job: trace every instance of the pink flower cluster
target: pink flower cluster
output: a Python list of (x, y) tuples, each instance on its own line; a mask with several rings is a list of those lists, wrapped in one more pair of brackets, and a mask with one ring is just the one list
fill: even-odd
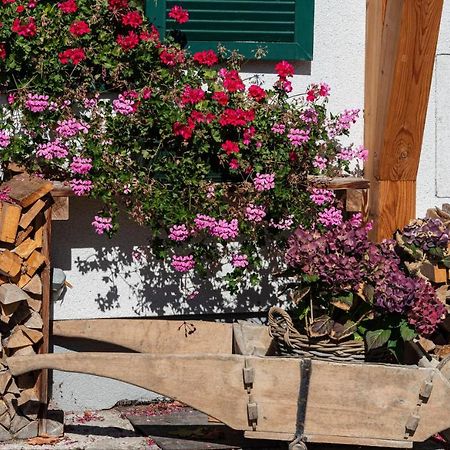
[(317, 84), (314, 83), (308, 88), (307, 93), (306, 99), (311, 102), (315, 101), (318, 97), (328, 97), (330, 93), (330, 87), (327, 83), (323, 83)]
[(317, 111), (313, 108), (310, 108), (305, 110), (301, 113), (300, 118), (306, 123), (317, 123), (318, 119), (318, 115)]
[(74, 157), (70, 165), (70, 169), (72, 173), (84, 175), (88, 173), (91, 170), (92, 166), (92, 159), (88, 158)]
[(120, 114), (125, 115), (129, 115), (134, 113), (135, 111), (135, 102), (131, 99), (127, 98), (121, 94), (120, 94), (118, 99), (113, 100), (113, 107), (114, 111)]
[(311, 193), (310, 196), (311, 200), (317, 205), (323, 205), (323, 204), (332, 202), (334, 200), (335, 196), (334, 192), (330, 190), (313, 188)]
[(58, 126), (55, 131), (62, 137), (67, 138), (75, 136), (79, 133), (87, 134), (89, 129), (89, 125), (85, 124), (85, 123), (74, 118), (61, 121), (58, 121)]
[(70, 185), (72, 190), (76, 196), (82, 196), (87, 194), (92, 190), (93, 186), (92, 181), (89, 180), (73, 179), (70, 181)]
[(48, 108), (49, 104), (49, 96), (47, 95), (32, 94), (28, 93), (25, 103), (26, 108), (33, 112), (42, 112), (46, 110)]
[(331, 207), (323, 211), (318, 214), (318, 221), (327, 227), (336, 226), (341, 224), (343, 219), (342, 212), (342, 211), (334, 207)]
[(189, 236), (189, 231), (185, 224), (181, 224), (183, 225), (175, 225), (170, 228), (168, 238), (174, 241), (182, 241), (186, 240)]
[(252, 203), (250, 203), (245, 209), (245, 216), (247, 220), (258, 223), (262, 221), (266, 215), (266, 210), (264, 206), (259, 206)]
[(9, 146), (10, 142), (10, 137), (5, 131), (1, 130), (0, 131), (0, 146), (1, 148), (5, 148)]
[(257, 173), (255, 178), (253, 181), (254, 186), (256, 190), (260, 192), (263, 191), (269, 190), (275, 188), (275, 174), (263, 174)]
[(282, 124), (276, 123), (276, 125), (275, 123), (271, 129), (274, 133), (278, 134), (282, 134), (284, 133), (286, 128), (284, 124)]
[(216, 219), (212, 217), (206, 215), (200, 214), (196, 214), (198, 215), (194, 218), (194, 222), (198, 230), (202, 230), (206, 229), (210, 230), (214, 227), (216, 223)]
[(309, 136), (310, 130), (290, 129), (288, 136), (288, 137), (290, 141), (293, 146), (299, 146), (308, 141), (309, 140)]
[(43, 144), (38, 145), (38, 149), (35, 156), (44, 158), (50, 160), (56, 158), (65, 158), (68, 154), (68, 149), (58, 140), (57, 140)]
[(350, 160), (357, 159), (366, 160), (368, 156), (368, 150), (362, 146), (360, 146), (356, 148), (350, 147), (342, 148), (338, 154), (337, 153), (337, 158), (338, 158), (344, 161), (352, 161)]
[(318, 155), (316, 155), (313, 161), (313, 166), (321, 170), (325, 169), (328, 161), (327, 159)]
[(225, 220), (221, 219), (216, 221), (215, 225), (210, 229), (210, 235), (221, 238), (225, 240), (237, 238), (239, 232), (238, 221), (237, 219), (233, 219), (229, 222)]
[(174, 270), (178, 272), (184, 273), (188, 272), (193, 269), (194, 269), (195, 265), (195, 261), (193, 255), (182, 256), (174, 255), (172, 257), (171, 265)]
[(275, 222), (272, 218), (269, 222), (269, 225), (274, 228), (280, 230), (289, 230), (292, 226), (294, 222), (293, 219), (293, 215), (286, 216), (288, 217), (282, 218), (279, 222)]
[(233, 267), (238, 268), (244, 268), (248, 266), (248, 264), (249, 264), (247, 255), (243, 254), (234, 254), (232, 257), (231, 263)]
[(98, 235), (102, 235), (106, 230), (106, 232), (111, 230), (113, 226), (112, 225), (112, 218), (110, 217), (103, 217), (95, 215), (92, 225), (93, 226), (95, 231)]

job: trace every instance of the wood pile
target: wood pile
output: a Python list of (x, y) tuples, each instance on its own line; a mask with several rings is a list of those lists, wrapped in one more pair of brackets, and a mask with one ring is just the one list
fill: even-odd
[(43, 372), (35, 372), (13, 378), (6, 365), (6, 358), (15, 355), (33, 355), (40, 352), (46, 352), (48, 345), (48, 291), (50, 285), (48, 238), (49, 223), (52, 199), (49, 193), (53, 186), (50, 182), (24, 174), (20, 174), (0, 186), (3, 201), (0, 201), (0, 364), (0, 441), (15, 438), (22, 439), (37, 436), (39, 429), (39, 419), (45, 406), (47, 393), (46, 376)]

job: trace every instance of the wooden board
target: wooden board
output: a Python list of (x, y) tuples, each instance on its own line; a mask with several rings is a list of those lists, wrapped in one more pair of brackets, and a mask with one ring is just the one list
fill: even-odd
[(54, 203), (52, 207), (52, 220), (57, 221), (64, 221), (69, 220), (69, 197), (54, 197)]
[[(118, 379), (153, 391), (185, 403), (219, 420), (237, 430), (250, 431), (247, 415), (248, 394), (243, 385), (242, 370), (244, 366), (254, 368), (255, 380), (251, 389), (252, 401), (257, 404), (258, 416), (256, 431), (292, 435), (296, 434), (299, 392), (301, 378), (300, 359), (230, 355), (166, 355), (99, 353), (61, 354), (39, 355), (32, 357), (10, 357), (7, 362), (13, 374), (17, 375), (36, 369), (47, 368), (86, 373)], [(335, 363), (322, 361), (312, 361), (311, 379), (307, 404), (304, 433), (305, 437), (322, 435), (346, 438), (346, 442), (358, 444), (359, 440), (414, 441), (422, 442), (431, 436), (450, 427), (450, 385), (437, 369), (395, 365)], [(419, 399), (419, 392), (424, 382), (430, 378), (434, 381), (430, 399), (420, 407), (420, 423), (415, 435), (405, 440), (405, 426)]]
[(9, 196), (24, 208), (28, 207), (51, 191), (53, 187), (52, 183), (43, 179), (23, 173), (15, 176), (10, 180), (2, 184), (3, 187), (9, 187)]
[(232, 354), (232, 324), (201, 321), (193, 321), (141, 319), (93, 319), (91, 320), (69, 320), (53, 322), (53, 335), (62, 337), (90, 339), (122, 346), (138, 352), (165, 354), (176, 353), (180, 354), (191, 353), (211, 353)]
[(380, 185), (370, 193), (370, 218), (374, 220), (373, 238), (377, 239), (390, 238), (396, 229), (404, 226), (415, 214), (415, 186), (424, 130), (424, 127), (442, 10), (443, 0), (367, 0), (366, 29), (365, 137), (365, 145), (370, 151), (365, 173), (370, 180), (373, 188), (375, 181)]

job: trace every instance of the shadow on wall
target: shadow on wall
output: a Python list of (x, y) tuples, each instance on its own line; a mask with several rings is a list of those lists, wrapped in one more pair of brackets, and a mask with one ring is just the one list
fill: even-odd
[[(54, 267), (58, 267), (68, 272), (68, 281), (74, 281), (75, 288), (88, 291), (93, 299), (88, 301), (97, 303), (97, 309), (106, 314), (119, 310), (124, 299), (129, 304), (131, 299), (133, 313), (138, 316), (154, 315), (209, 314), (236, 312), (254, 312), (267, 310), (269, 306), (278, 303), (276, 294), (277, 286), (270, 281), (273, 270), (269, 263), (261, 270), (261, 281), (257, 286), (251, 287), (250, 282), (245, 290), (233, 296), (220, 285), (204, 279), (196, 279), (166, 271), (164, 264), (147, 255), (149, 234), (147, 230), (128, 220), (125, 213), (120, 216), (120, 230), (112, 239), (95, 234), (91, 225), (93, 217), (101, 208), (101, 203), (86, 199), (70, 198), (70, 221), (53, 221), (52, 240), (52, 262)], [(66, 293), (63, 301), (69, 301), (73, 292), (70, 288)]]

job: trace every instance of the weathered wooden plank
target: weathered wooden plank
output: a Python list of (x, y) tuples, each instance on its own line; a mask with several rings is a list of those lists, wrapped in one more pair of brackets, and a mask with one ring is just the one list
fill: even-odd
[(340, 436), (333, 436), (322, 434), (324, 435), (308, 435), (305, 442), (318, 443), (336, 444), (347, 445), (351, 445), (366, 446), (383, 448), (413, 448), (413, 442), (409, 441), (377, 439), (368, 439), (362, 436), (357, 438), (352, 438)]
[(31, 223), (40, 211), (46, 206), (46, 202), (40, 199), (38, 199), (35, 203), (31, 205), (29, 209), (23, 214), (20, 220), (19, 224), (22, 229), (26, 229)]
[[(66, 320), (53, 322), (53, 336), (75, 337), (107, 342), (144, 353), (174, 353), (181, 354), (198, 352), (232, 354), (232, 324), (201, 321), (194, 321), (138, 319), (93, 319), (91, 320)], [(117, 333), (118, 328), (121, 332)]]
[(52, 220), (57, 221), (62, 221), (69, 220), (69, 197), (54, 197), (54, 203), (52, 206)]

